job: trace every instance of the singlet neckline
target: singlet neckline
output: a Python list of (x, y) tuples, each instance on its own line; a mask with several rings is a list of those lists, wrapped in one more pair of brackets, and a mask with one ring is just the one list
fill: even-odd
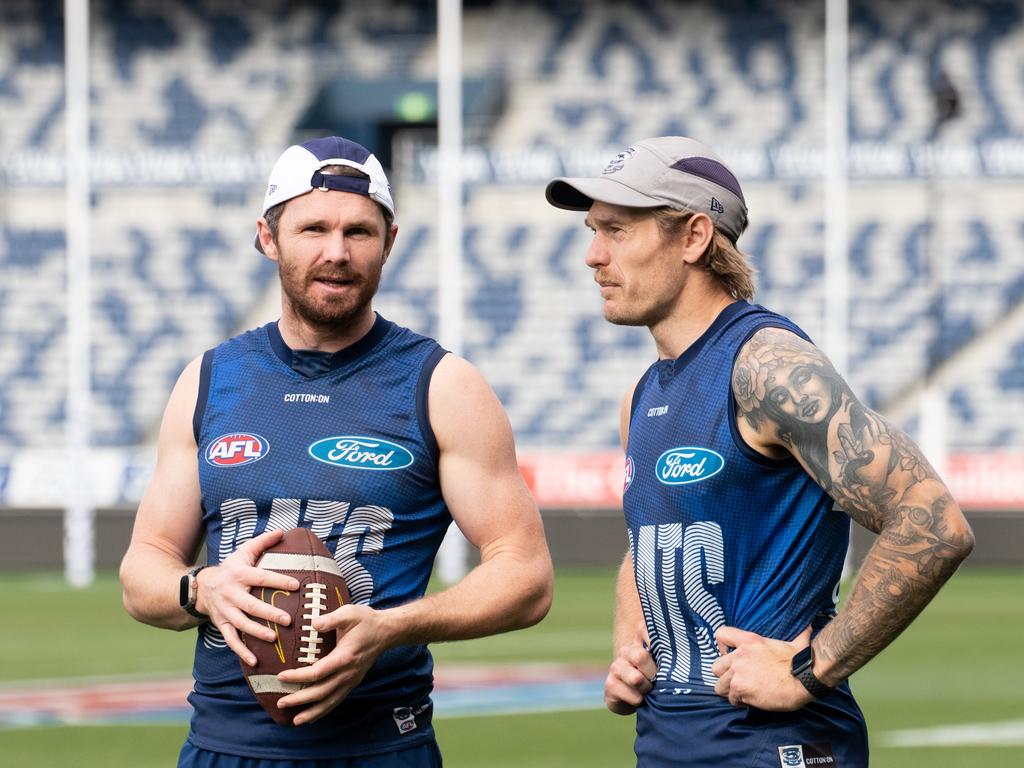
[(265, 326), (269, 342), (276, 356), (290, 368), (306, 378), (311, 378), (336, 370), (368, 353), (382, 341), (394, 324), (377, 313), (374, 323), (369, 331), (354, 343), (334, 353), (312, 350), (293, 350), (287, 345), (280, 332), (278, 321), (273, 321)]
[(706, 344), (726, 325), (739, 313), (750, 306), (745, 300), (740, 299), (724, 307), (710, 325), (700, 336), (675, 359), (665, 359), (659, 361), (659, 368), (663, 368), (668, 373), (673, 376), (681, 371), (684, 367), (695, 359)]

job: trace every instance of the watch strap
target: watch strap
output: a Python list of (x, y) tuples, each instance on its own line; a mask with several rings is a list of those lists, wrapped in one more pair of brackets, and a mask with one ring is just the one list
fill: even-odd
[(197, 591), (198, 587), (196, 578), (199, 572), (208, 566), (195, 566), (181, 577), (179, 597), (179, 602), (182, 608), (188, 613), (194, 617), (205, 620), (210, 618), (196, 609)]
[(809, 646), (793, 657), (792, 668), (792, 673), (810, 694), (819, 699), (831, 693), (835, 689), (820, 681), (813, 673), (814, 656), (813, 649)]

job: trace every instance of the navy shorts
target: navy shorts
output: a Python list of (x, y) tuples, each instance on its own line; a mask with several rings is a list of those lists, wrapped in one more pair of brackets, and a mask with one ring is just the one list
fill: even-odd
[(201, 749), (186, 741), (179, 755), (178, 768), (442, 768), (442, 759), (436, 742), (432, 740), (424, 744), (399, 751), (356, 757), (319, 760), (283, 760), (242, 757)]
[(635, 746), (638, 768), (822, 768), (866, 768), (868, 764), (868, 740), (863, 716), (845, 683), (834, 692), (795, 712), (768, 712), (748, 707), (733, 707), (727, 700), (712, 693), (674, 695), (667, 693), (649, 693), (644, 704), (637, 712), (637, 735)]

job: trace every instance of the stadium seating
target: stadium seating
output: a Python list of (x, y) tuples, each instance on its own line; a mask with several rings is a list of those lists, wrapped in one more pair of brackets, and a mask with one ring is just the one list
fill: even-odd
[[(491, 148), (612, 148), (647, 135), (684, 132), (725, 147), (778, 151), (821, 143), (823, 10), (803, 2), (674, 3), (537, 2), (466, 3), (464, 65), (471, 76), (501, 69), (508, 86), (507, 107), (488, 137)], [(322, 81), (333, 77), (435, 77), (434, 4), (278, 3), (227, 7), (211, 0), (94, 5), (91, 65), (94, 151), (103, 154), (187, 151), (212, 157), (279, 151)], [(95, 442), (130, 446), (152, 440), (170, 385), (184, 364), (223, 336), (272, 318), (274, 269), (249, 247), (266, 168), (252, 161), (243, 184), (219, 178), (127, 178), (96, 187), (92, 223)], [(463, 352), (484, 371), (508, 409), (521, 445), (527, 448), (602, 449), (616, 444), (618, 401), (655, 355), (646, 332), (604, 324), (584, 256), (589, 238), (580, 218), (545, 206), (539, 184), (498, 180), (467, 187), (464, 237), (466, 332)], [(993, 179), (977, 173), (927, 179), (908, 172), (854, 183), (850, 191), (850, 353), (845, 372), (871, 405), (884, 408), (899, 400), (925, 372), (1001, 322), (1024, 297), (1024, 205), (1020, 178)], [(53, 444), (62, 438), (64, 387), (64, 226), (60, 179), (41, 171), (63, 147), (62, 20), (54, 5), (21, 1), (0, 7), (0, 168), (3, 172), (0, 307), (0, 447)], [(969, 145), (1024, 137), (1024, 19), (1017, 3), (937, 3), (869, 1), (851, 3), (851, 140), (916, 146), (933, 139)], [(820, 341), (825, 301), (822, 187), (812, 172), (786, 176), (777, 164), (745, 185), (753, 223), (741, 242), (760, 271), (760, 302), (791, 315)], [(401, 235), (386, 272), (378, 307), (383, 314), (427, 334), (438, 332), (436, 198), (431, 180), (395, 168)], [(961, 374), (949, 391), (952, 448), (1024, 447), (1024, 338), (1023, 334), (1004, 355)], [(958, 85), (962, 114), (936, 132), (929, 84), (943, 71)]]

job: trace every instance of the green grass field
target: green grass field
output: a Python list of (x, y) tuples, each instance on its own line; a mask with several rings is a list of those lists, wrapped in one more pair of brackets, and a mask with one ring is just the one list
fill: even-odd
[[(894, 645), (853, 678), (853, 686), (868, 719), (872, 740), (872, 765), (876, 768), (1005, 768), (1024, 766), (1021, 732), (1024, 727), (1024, 664), (1020, 652), (1024, 629), (1024, 572), (967, 569), (956, 577), (910, 629)], [(189, 672), (193, 637), (134, 624), (121, 610), (117, 583), (112, 575), (104, 575), (92, 589), (73, 592), (55, 574), (0, 577), (9, 600), (8, 627), (18, 627), (0, 635), (0, 682), (25, 685), (34, 680), (122, 675), (184, 676)], [(447, 767), (508, 768), (515, 766), (631, 766), (632, 719), (610, 715), (595, 701), (594, 710), (526, 715), (440, 718), (435, 724)], [(540, 626), (518, 633), (434, 648), (438, 664), (554, 661), (603, 664), (608, 660), (613, 574), (611, 570), (559, 571), (553, 612)], [(173, 766), (186, 726), (176, 725), (27, 727), (0, 730), (0, 765), (8, 768)], [(895, 731), (1019, 720), (1010, 746), (905, 747), (886, 746)]]

